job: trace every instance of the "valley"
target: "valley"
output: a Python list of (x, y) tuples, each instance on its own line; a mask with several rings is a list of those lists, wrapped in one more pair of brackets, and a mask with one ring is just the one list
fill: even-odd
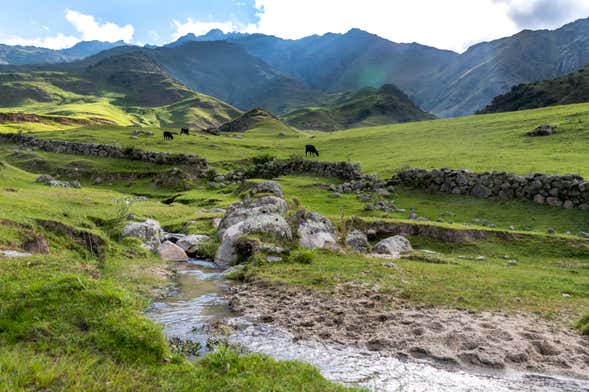
[[(122, 25), (66, 9), (65, 16), (76, 36), (57, 35), (44, 40), (0, 35), (0, 42), (22, 42), (18, 45), (0, 44), (0, 391), (460, 391), (580, 391), (589, 389), (589, 73), (589, 19), (579, 19), (552, 29), (519, 29), (518, 18), (505, 13), (519, 33), (471, 45), (459, 53), (413, 42), (400, 43), (357, 28), (338, 28), (336, 33), (275, 36), (263, 28), (271, 5), (256, 2), (254, 22), (229, 27), (190, 19), (168, 19), (163, 8), (161, 20), (175, 29), (170, 43), (151, 30), (147, 33), (157, 45), (131, 37), (144, 26)], [(513, 4), (490, 2), (502, 12)]]

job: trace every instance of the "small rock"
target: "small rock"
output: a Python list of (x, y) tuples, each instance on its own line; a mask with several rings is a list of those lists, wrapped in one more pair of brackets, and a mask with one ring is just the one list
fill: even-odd
[(397, 236), (390, 237), (383, 240), (378, 243), (373, 247), (372, 251), (377, 254), (381, 254), (388, 255), (396, 257), (400, 257), (401, 253), (413, 250), (412, 246), (408, 239), (400, 235), (395, 235)]
[(485, 261), (486, 259), (486, 257), (484, 256), (479, 256), (474, 260), (479, 261)]
[(547, 231), (548, 234), (555, 234), (556, 232), (556, 230), (552, 228), (548, 228)]
[(276, 256), (270, 255), (266, 257), (266, 261), (271, 262), (282, 262), (283, 260), (283, 258), (279, 256)]
[(382, 266), (392, 268), (397, 268), (398, 266), (397, 264), (390, 262), (389, 262), (382, 263)]
[(507, 265), (508, 266), (514, 266), (518, 264), (518, 261), (514, 259), (510, 260), (508, 260)]
[(343, 197), (341, 193), (335, 192), (329, 195), (330, 198), (339, 198)]

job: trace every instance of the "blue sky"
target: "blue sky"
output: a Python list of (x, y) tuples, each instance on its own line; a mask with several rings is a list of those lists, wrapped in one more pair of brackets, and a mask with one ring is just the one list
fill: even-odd
[(354, 27), (360, 28), (397, 42), (415, 42), (461, 52), (472, 44), (513, 34), (522, 29), (556, 28), (565, 23), (581, 18), (589, 17), (589, 0), (205, 0), (176, 0), (172, 1), (152, 0), (0, 0), (5, 3), (0, 14), (0, 43), (24, 44), (55, 48), (69, 47), (82, 40), (96, 39), (106, 41), (122, 40), (136, 44), (161, 44), (169, 42), (189, 32), (201, 34), (212, 28), (219, 28), (225, 31), (259, 32), (287, 38), (299, 38), (307, 35), (331, 32), (342, 33)]

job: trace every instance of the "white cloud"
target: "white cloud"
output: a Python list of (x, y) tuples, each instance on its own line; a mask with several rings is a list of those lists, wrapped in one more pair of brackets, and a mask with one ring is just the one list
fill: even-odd
[(18, 37), (11, 37), (6, 40), (7, 45), (11, 45), (34, 46), (58, 50), (68, 48), (73, 46), (81, 40), (76, 37), (71, 36), (67, 36), (59, 32), (56, 36), (51, 36), (40, 38), (30, 39), (26, 39)]
[[(134, 27), (129, 24), (122, 27), (110, 22), (102, 23), (97, 22), (94, 16), (88, 15), (72, 10), (65, 10), (65, 17), (80, 35), (78, 37), (61, 33), (55, 35), (28, 39), (16, 36), (9, 37), (5, 42), (10, 45), (34, 46), (58, 50), (71, 47), (81, 41), (96, 40), (108, 42), (115, 42), (121, 40), (128, 43), (132, 41), (134, 33)], [(48, 27), (42, 26), (43, 29), (48, 31)]]
[(82, 40), (88, 41), (91, 40), (96, 40), (108, 42), (115, 42), (121, 40), (125, 42), (131, 42), (134, 34), (134, 28), (132, 25), (128, 24), (124, 26), (119, 26), (115, 23), (107, 22), (102, 24), (96, 21), (95, 17), (91, 15), (87, 15), (73, 10), (66, 10), (66, 18), (81, 35)]
[(224, 32), (242, 31), (243, 29), (232, 22), (229, 21), (225, 22), (207, 22), (195, 21), (189, 18), (183, 23), (177, 20), (173, 21), (175, 29), (174, 33), (172, 35), (172, 39), (175, 40), (190, 33), (192, 33), (198, 36), (205, 34), (211, 30), (218, 29)]
[(302, 0), (285, 2), (281, 0), (255, 0), (259, 18), (257, 25), (258, 32), (280, 36), (286, 38), (299, 38), (313, 34), (323, 34), (328, 32), (343, 33), (354, 27), (368, 31), (397, 42), (416, 42), (441, 48), (462, 51), (471, 43), (506, 36), (517, 32), (517, 26), (507, 14), (507, 5), (491, 0), (413, 0), (409, 1), (391, 0), (325, 0)]

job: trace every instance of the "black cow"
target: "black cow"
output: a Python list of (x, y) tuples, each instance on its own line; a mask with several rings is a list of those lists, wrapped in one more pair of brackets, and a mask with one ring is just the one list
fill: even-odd
[(163, 134), (164, 140), (173, 140), (173, 135), (172, 133), (168, 131), (164, 131)]
[(312, 157), (314, 154), (314, 156), (319, 157), (319, 153), (315, 146), (309, 144), (305, 146), (305, 156), (310, 153)]
[(181, 131), (181, 135), (189, 135), (189, 128), (182, 128)]

